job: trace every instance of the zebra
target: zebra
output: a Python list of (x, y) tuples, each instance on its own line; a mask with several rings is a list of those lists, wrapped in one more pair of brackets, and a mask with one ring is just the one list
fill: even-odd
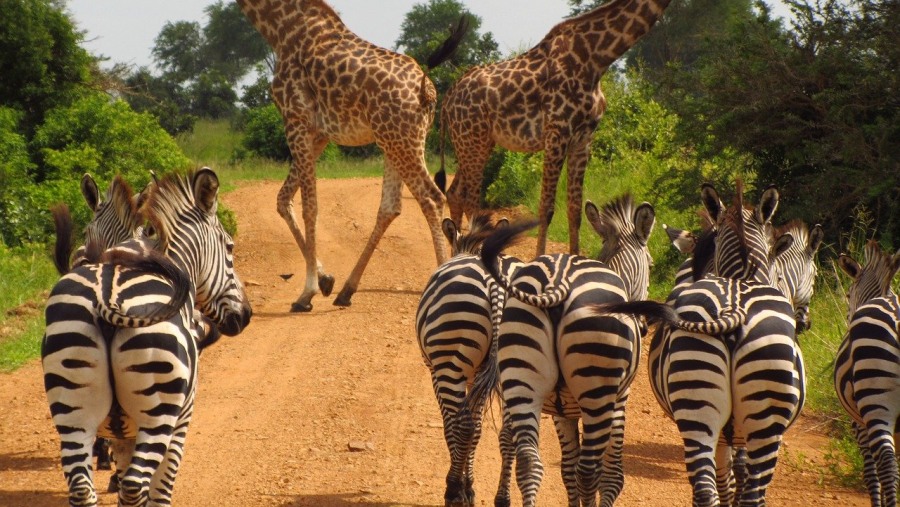
[[(540, 413), (553, 414), (563, 453), (562, 473), (570, 505), (595, 505), (600, 490), (602, 505), (611, 505), (623, 488), (624, 476), (620, 462), (624, 431), (624, 408), (639, 361), (641, 326), (638, 320), (625, 315), (597, 316), (588, 313), (591, 304), (625, 301), (632, 297), (647, 297), (650, 259), (646, 244), (655, 221), (654, 209), (647, 202), (635, 207), (630, 195), (624, 195), (598, 211), (592, 225), (605, 238), (599, 261), (572, 254), (542, 255), (520, 267), (511, 278), (500, 273), (497, 262), (499, 252), (536, 223), (524, 221), (496, 231), (485, 240), (480, 258), (494, 279), (508, 292), (499, 331), (497, 361), (504, 412), (503, 425), (508, 427), (515, 447), (516, 477), (525, 507), (534, 505), (544, 470), (538, 451)], [(578, 419), (583, 422), (583, 435), (579, 442)]]
[[(505, 301), (505, 293), (486, 271), (478, 255), (483, 240), (497, 228), (509, 225), (505, 218), (492, 225), (490, 214), (478, 214), (473, 218), (469, 233), (462, 235), (453, 219), (444, 219), (441, 227), (451, 246), (451, 259), (439, 266), (429, 279), (422, 293), (416, 315), (416, 331), (423, 358), (430, 371), (434, 390), (442, 416), (445, 438), (451, 457), (451, 465), (446, 479), (445, 506), (474, 506), (473, 472), (474, 452), (480, 438), (482, 414), (490, 389), (467, 397), (467, 388), (484, 365), (495, 361), (495, 340), (500, 314)], [(510, 476), (511, 451), (507, 448), (508, 436), (501, 436), (504, 462), (495, 505), (509, 504)], [(510, 274), (522, 263), (513, 256), (502, 256), (502, 271)]]
[(852, 278), (848, 296), (849, 327), (837, 352), (834, 373), (834, 384), (840, 402), (851, 418), (864, 462), (864, 476), (872, 507), (897, 507), (898, 467), (896, 447), (900, 417), (900, 342), (897, 337), (900, 330), (900, 306), (897, 295), (891, 288), (892, 280), (900, 268), (900, 249), (893, 255), (883, 251), (876, 241), (870, 239), (864, 247), (866, 264), (862, 267), (848, 255), (841, 255), (838, 260), (839, 267)]
[[(73, 506), (93, 506), (98, 502), (92, 478), (90, 447), (97, 435), (113, 439), (112, 450), (124, 468), (119, 471), (119, 505), (169, 505), (191, 415), (196, 384), (198, 350), (219, 334), (236, 335), (247, 326), (253, 313), (233, 265), (233, 241), (216, 218), (218, 178), (212, 170), (204, 168), (184, 174), (171, 174), (152, 185), (143, 208), (148, 224), (141, 236), (105, 251), (97, 262), (80, 265), (62, 277), (51, 292), (45, 312), (46, 329), (41, 348), (44, 383), (52, 418), (61, 439), (62, 468), (69, 488), (69, 503)], [(215, 324), (212, 334), (195, 320), (195, 306)]]
[(775, 272), (777, 276), (776, 286), (789, 299), (794, 310), (796, 333), (799, 334), (811, 328), (812, 322), (809, 313), (809, 306), (812, 298), (817, 271), (817, 266), (815, 260), (817, 253), (824, 239), (824, 233), (821, 225), (817, 224), (811, 229), (802, 220), (794, 219), (776, 229), (774, 234), (775, 242), (785, 235), (790, 235), (793, 239), (793, 244), (775, 257)]
[[(86, 203), (94, 215), (85, 229), (85, 241), (73, 254), (74, 242), (73, 234), (74, 226), (68, 206), (62, 203), (51, 208), (56, 234), (53, 262), (60, 275), (64, 275), (76, 266), (97, 260), (102, 252), (116, 244), (130, 239), (142, 224), (142, 216), (139, 209), (143, 192), (135, 196), (131, 188), (121, 175), (116, 175), (112, 180), (106, 192), (105, 199), (101, 199), (100, 192), (94, 179), (89, 173), (85, 173), (80, 184), (80, 189)], [(97, 459), (97, 469), (110, 470), (112, 466), (109, 450), (109, 441), (99, 437), (94, 444), (92, 453)], [(114, 475), (108, 491), (114, 492), (116, 488)], [(92, 252), (86, 251), (89, 243), (92, 247)]]
[[(732, 207), (724, 208), (713, 186), (705, 183), (700, 191), (705, 208), (715, 222), (715, 229), (698, 241), (694, 257), (695, 271), (703, 267), (705, 256), (713, 255), (713, 273), (683, 289), (673, 305), (648, 301), (596, 306), (593, 310), (603, 315), (613, 313), (638, 314), (663, 323), (652, 338), (649, 366), (652, 390), (663, 409), (676, 423), (684, 442), (686, 467), (693, 492), (694, 506), (731, 505), (734, 495), (741, 506), (764, 505), (766, 489), (773, 476), (783, 434), (801, 412), (805, 395), (805, 379), (801, 351), (796, 341), (794, 314), (790, 301), (774, 285), (775, 263), (773, 259), (792, 246), (794, 238), (786, 233), (773, 243), (772, 219), (780, 199), (776, 187), (766, 188), (756, 209), (743, 206), (742, 185), (739, 181)], [(720, 484), (723, 475), (731, 475), (733, 448), (746, 448), (747, 474), (737, 492), (734, 483)]]

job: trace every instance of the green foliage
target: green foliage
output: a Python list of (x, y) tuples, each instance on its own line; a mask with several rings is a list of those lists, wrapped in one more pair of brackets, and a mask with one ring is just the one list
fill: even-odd
[(147, 67), (142, 67), (126, 78), (124, 82), (124, 92), (123, 97), (136, 112), (147, 112), (157, 117), (161, 126), (171, 135), (177, 135), (192, 130), (197, 119), (196, 115), (191, 114), (191, 97), (185, 89), (165, 75), (161, 76), (154, 76)]
[(207, 23), (203, 28), (201, 54), (208, 68), (216, 71), (223, 76), (229, 83), (236, 84), (252, 69), (260, 62), (271, 60), (272, 51), (263, 37), (249, 22), (236, 2), (219, 0), (203, 9), (208, 17)]
[(203, 36), (198, 22), (178, 21), (176, 22), (167, 22), (156, 37), (152, 53), (155, 62), (172, 81), (178, 83), (190, 80), (199, 74), (205, 68), (201, 53), (203, 42)]
[(512, 152), (503, 150), (498, 152), (502, 160), (496, 179), (487, 186), (485, 201), (490, 207), (507, 207), (516, 205), (521, 203), (539, 188), (543, 171), (542, 166), (543, 157), (539, 154), (531, 154)]
[[(22, 115), (15, 110), (0, 106), (0, 224), (9, 222), (13, 200), (12, 193), (15, 189), (20, 188), (29, 182), (28, 172), (35, 168), (29, 157), (26, 140), (19, 132), (19, 122)], [(2, 239), (2, 232), (0, 232), (0, 239)]]
[(111, 99), (104, 94), (95, 93), (75, 102), (70, 106), (55, 109), (48, 114), (46, 122), (37, 130), (33, 142), (34, 147), (43, 162), (35, 181), (62, 179), (78, 181), (85, 172), (89, 172), (97, 178), (108, 181), (115, 173), (122, 173), (133, 183), (146, 181), (147, 171), (154, 170), (160, 173), (189, 166), (189, 161), (151, 115), (136, 113), (123, 101)]
[(57, 280), (59, 276), (51, 262), (49, 252), (41, 245), (31, 244), (19, 247), (9, 247), (0, 242), (0, 324), (12, 315), (9, 310), (25, 304), (29, 301), (36, 299), (39, 293), (47, 289)]
[(237, 109), (235, 104), (238, 98), (226, 76), (217, 70), (209, 70), (200, 74), (189, 88), (189, 92), (192, 98), (191, 109), (196, 115), (214, 119), (230, 116), (234, 114)]
[(14, 107), (24, 113), (22, 128), (28, 136), (41, 121), (46, 111), (69, 101), (79, 94), (82, 86), (90, 82), (91, 57), (79, 45), (82, 35), (63, 11), (60, 3), (47, 0), (17, 0), (2, 2), (0, 23), (0, 106)]
[(291, 157), (290, 150), (287, 143), (282, 115), (274, 103), (265, 106), (247, 111), (244, 128), (243, 147), (251, 152), (261, 156), (276, 160), (289, 161)]

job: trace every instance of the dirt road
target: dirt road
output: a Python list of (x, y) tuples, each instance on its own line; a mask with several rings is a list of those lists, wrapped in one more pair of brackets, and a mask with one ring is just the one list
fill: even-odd
[[(333, 307), (330, 298), (316, 297), (311, 314), (289, 314), (287, 310), (302, 288), (304, 263), (274, 205), (280, 182), (243, 182), (223, 199), (238, 214), (237, 267), (248, 287), (255, 309), (254, 321), (241, 336), (225, 338), (202, 355), (200, 389), (174, 496), (176, 506), (323, 506), (441, 506), (448, 457), (428, 373), (415, 342), (414, 319), (419, 293), (436, 264), (426, 224), (414, 200), (407, 193), (402, 214), (391, 226), (374, 255), (351, 308)], [(66, 486), (59, 462), (58, 437), (51, 424), (38, 360), (15, 372), (0, 377), (0, 507), (38, 507), (66, 505)], [(662, 507), (691, 504), (676, 427), (662, 415), (648, 387), (645, 369), (637, 378), (628, 407), (625, 455), (626, 483), (618, 505)], [(372, 228), (380, 194), (379, 179), (320, 180), (319, 185), (319, 257), (336, 279), (335, 294), (349, 273)], [(789, 433), (769, 499), (772, 506), (867, 506), (865, 496), (822, 485), (821, 469), (826, 441), (809, 420), (801, 420)], [(540, 505), (564, 505), (566, 499), (559, 474), (559, 451), (551, 421), (545, 419), (542, 443), (545, 477), (539, 498)], [(499, 464), (495, 428), (488, 423), (478, 452), (476, 489), (480, 505), (492, 505)], [(101, 505), (115, 505), (115, 495), (102, 494)], [(98, 472), (97, 483), (105, 489), (109, 472)], [(529, 242), (515, 253), (528, 257), (534, 248)], [(278, 275), (294, 273), (286, 282)], [(516, 491), (513, 505), (520, 505)]]

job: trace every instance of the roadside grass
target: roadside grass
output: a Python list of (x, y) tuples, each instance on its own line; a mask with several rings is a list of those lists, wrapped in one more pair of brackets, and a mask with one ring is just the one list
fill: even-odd
[(0, 372), (12, 371), (39, 354), (40, 339), (43, 333), (42, 322), (43, 302), (47, 296), (47, 291), (57, 279), (58, 275), (50, 260), (49, 254), (44, 246), (34, 245), (12, 249), (0, 243)]

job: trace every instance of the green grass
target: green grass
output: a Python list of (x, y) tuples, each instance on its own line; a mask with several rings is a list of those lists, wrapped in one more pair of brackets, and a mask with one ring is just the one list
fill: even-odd
[(42, 333), (42, 303), (46, 296), (46, 291), (57, 280), (58, 276), (45, 248), (41, 246), (33, 246), (11, 249), (0, 243), (0, 372), (12, 371), (28, 360), (38, 355)]

